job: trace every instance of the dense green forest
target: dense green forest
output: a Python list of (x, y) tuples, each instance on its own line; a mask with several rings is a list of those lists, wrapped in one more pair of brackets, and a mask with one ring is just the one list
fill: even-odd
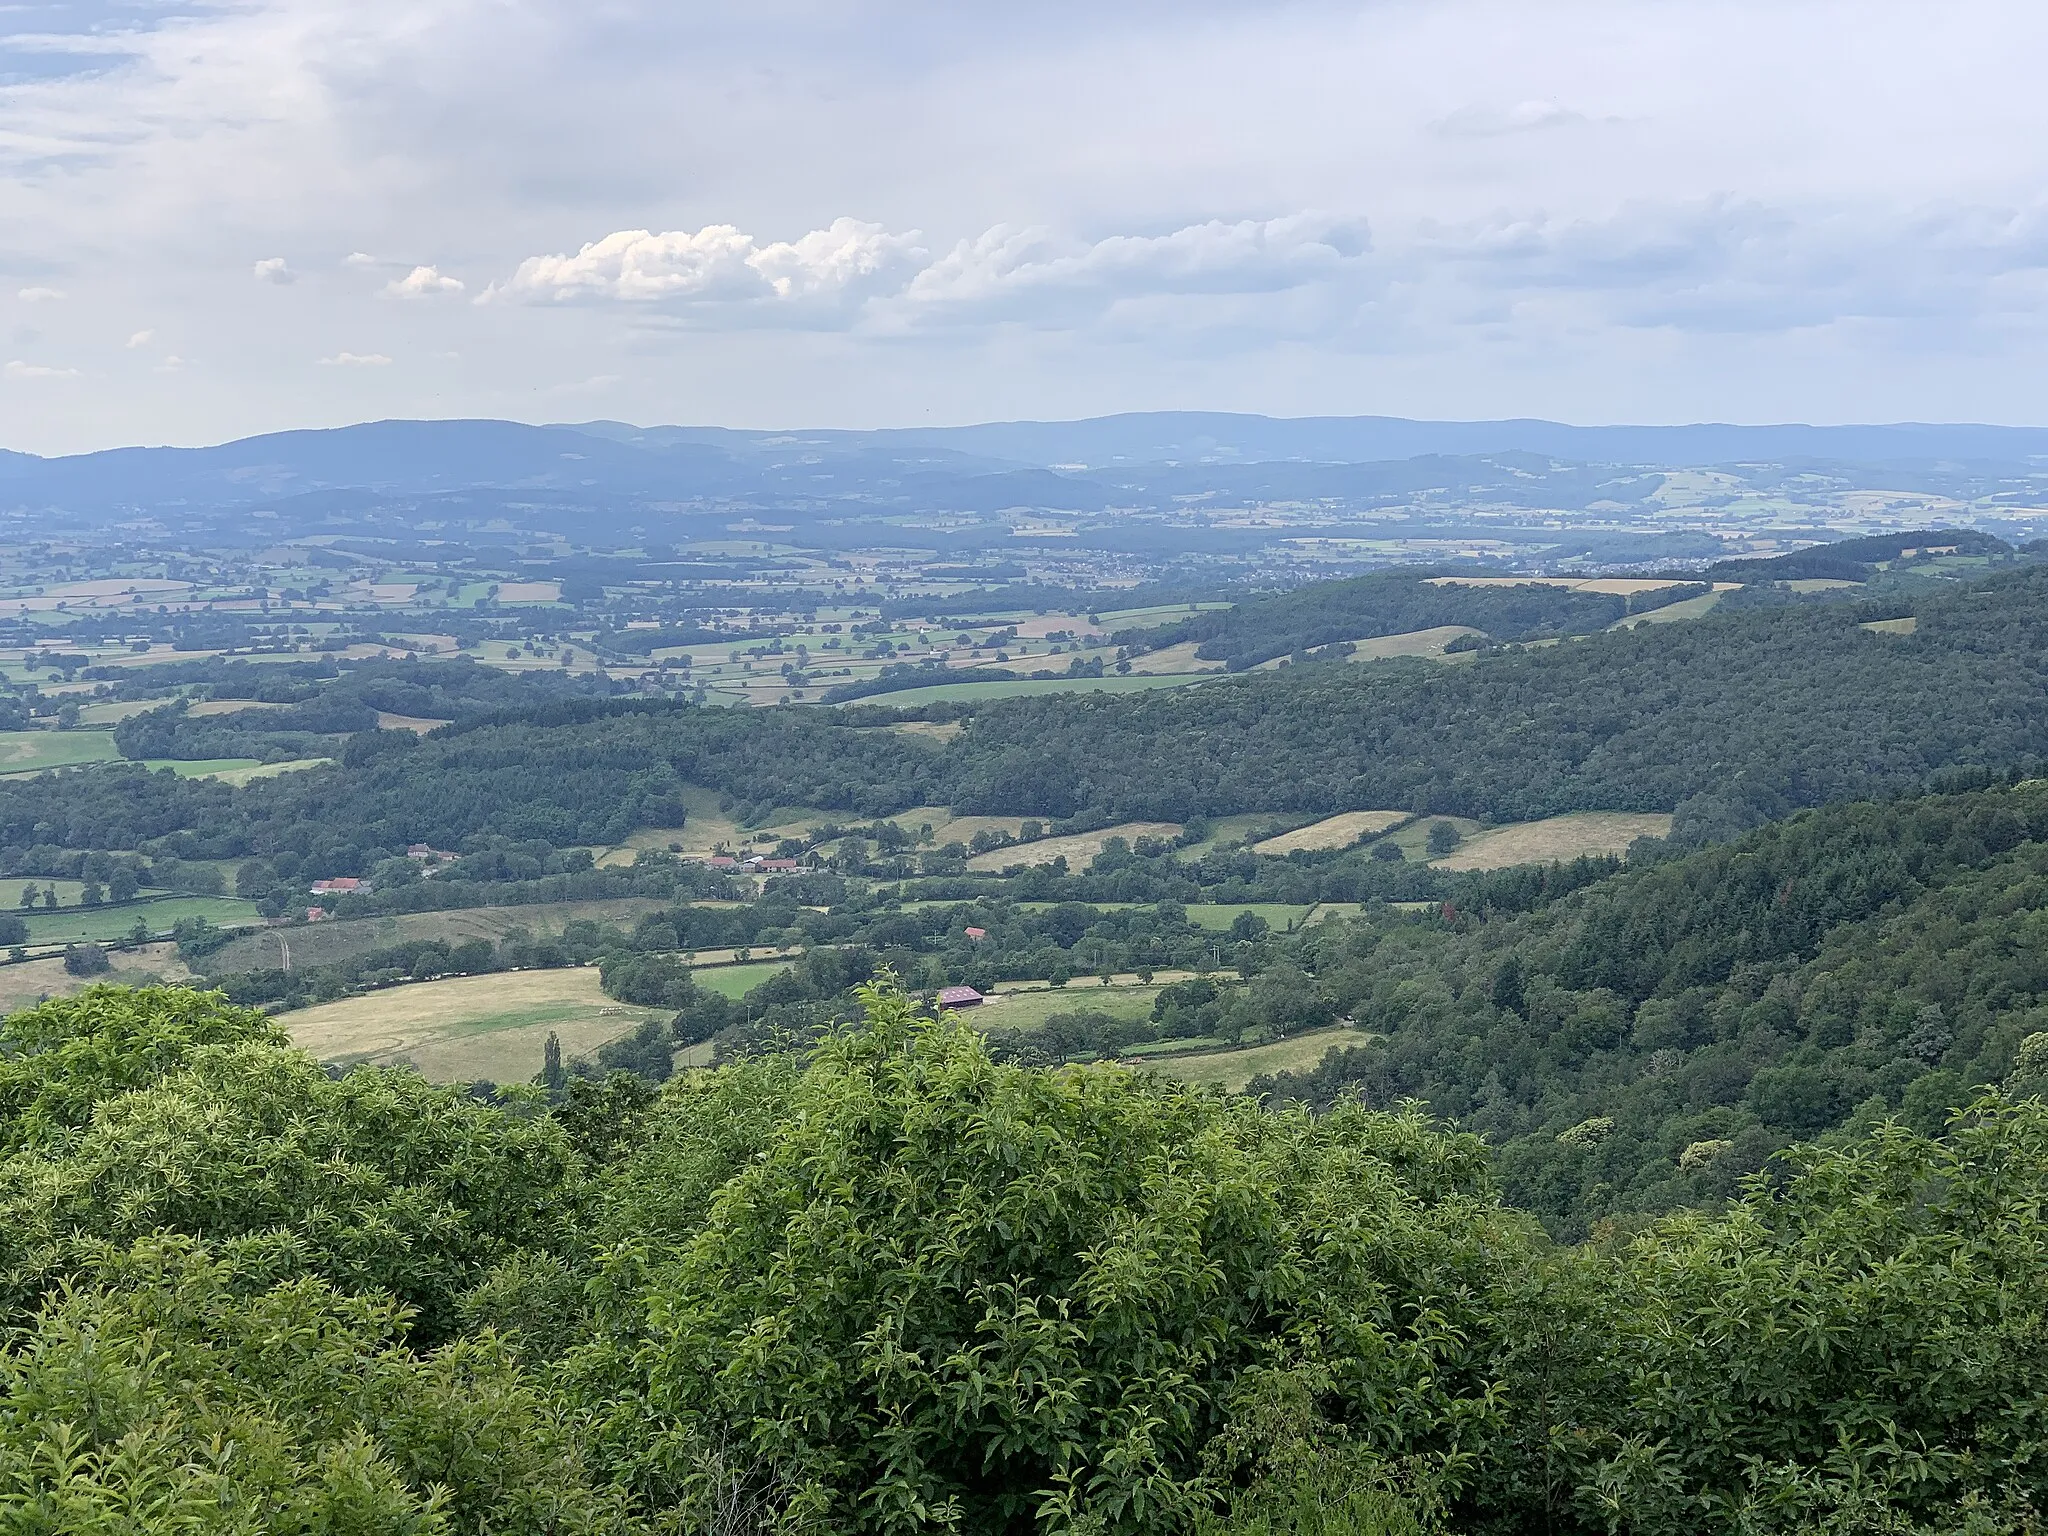
[[(1260, 811), (1308, 814), (1380, 806), (1517, 821), (1575, 809), (1675, 810), (1683, 842), (1721, 839), (1801, 807), (1922, 787), (1949, 765), (2020, 765), (2048, 758), (2048, 571), (2030, 568), (1907, 599), (1746, 609), (1484, 656), (1472, 666), (1311, 664), (1172, 690), (995, 701), (968, 708), (966, 728), (949, 743), (880, 728), (907, 717), (884, 709), (733, 711), (668, 700), (500, 697), (470, 663), (394, 663), (400, 675), (333, 702), (291, 701), (292, 720), (333, 722), (394, 703), (453, 710), (456, 722), (428, 735), (367, 730), (326, 742), (335, 766), (230, 787), (112, 764), (0, 782), (0, 849), (153, 849), (182, 858), (270, 858), (290, 878), (358, 874), (420, 840), (466, 852), (472, 839), (542, 840), (558, 848), (615, 842), (638, 826), (677, 824), (686, 783), (726, 794), (743, 821), (795, 804), (872, 818), (931, 803), (976, 813), (1041, 816), (1067, 827)], [(193, 719), (170, 712), (123, 723), (131, 741), (177, 752), (215, 752), (229, 731), (247, 756), (303, 753), (311, 738), (231, 715)], [(1873, 633), (1864, 622), (1911, 613), (1913, 634)]]
[(1737, 842), (1600, 881), (1528, 915), (1321, 925), (1302, 941), (1301, 963), (1375, 1039), (1330, 1055), (1319, 1069), (1253, 1084), (1273, 1100), (1326, 1105), (1350, 1094), (1390, 1105), (1412, 1096), (1498, 1146), (1508, 1196), (1565, 1233), (1582, 1233), (1604, 1216), (1722, 1200), (1793, 1140), (1898, 1115), (1925, 1132), (2012, 1066), (2022, 1039), (2048, 1028), (2048, 784), (2010, 789), (1805, 812)]
[[(1880, 611), (1854, 604), (1752, 609), (1675, 625), (1639, 626), (1448, 670), (1428, 663), (1291, 667), (1275, 674), (1130, 695), (1018, 700), (981, 711), (950, 747), (955, 803), (966, 809), (1127, 820), (1262, 809), (1319, 812), (1378, 805), (1517, 820), (1578, 809), (1679, 810), (1682, 837), (1720, 837), (1796, 808), (1920, 785), (1947, 763), (2008, 764), (2048, 756), (2048, 571), (2031, 568)], [(1872, 634), (1861, 623), (1906, 610), (1919, 618), (1913, 635)]]
[(882, 989), (806, 1059), (767, 1055), (654, 1090), (623, 1077), (488, 1103), (400, 1071), (322, 1072), (261, 1017), (191, 991), (103, 988), (0, 1021), (0, 1309), (0, 1528), (25, 1532), (301, 1531), (330, 1533), (1043, 1532), (1958, 1533), (2037, 1530), (2048, 1478), (2041, 1452), (2048, 1202), (2048, 1052), (2028, 1047), (2006, 1096), (1981, 1097), (1931, 1137), (1896, 1123), (1790, 1154), (1719, 1213), (1684, 1214), (1597, 1246), (1559, 1248), (1498, 1197), (1481, 1142), (1402, 1109), (1274, 1110), (1104, 1066), (1044, 1070), (993, 1062), (976, 1034)]

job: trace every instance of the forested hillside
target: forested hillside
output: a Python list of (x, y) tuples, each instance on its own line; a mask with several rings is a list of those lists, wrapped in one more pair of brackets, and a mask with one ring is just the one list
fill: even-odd
[[(381, 689), (295, 696), (281, 716), (304, 731), (278, 731), (239, 715), (141, 714), (121, 726), (131, 746), (182, 753), (236, 748), (257, 756), (311, 755), (310, 727), (353, 723), (394, 695), (419, 708), (460, 706), (460, 719), (430, 735), (368, 730), (318, 740), (336, 765), (235, 787), (110, 764), (0, 781), (0, 848), (134, 849), (173, 837), (179, 858), (291, 857), (310, 876), (358, 874), (416, 841), (462, 850), (467, 839), (501, 837), (566, 846), (613, 843), (637, 827), (674, 825), (685, 784), (720, 791), (744, 821), (783, 805), (877, 817), (922, 804), (1091, 826), (1256, 812), (1310, 814), (1383, 807), (1516, 821), (1581, 809), (1676, 811), (1681, 841), (1721, 839), (1803, 806), (1923, 788), (1950, 765), (2015, 766), (2048, 759), (2048, 570), (2028, 569), (1907, 601), (1752, 609), (1485, 655), (1469, 666), (1314, 664), (1135, 695), (1069, 694), (913, 711), (714, 710), (671, 699), (533, 699), (482, 709), (469, 664), (419, 664)], [(876, 726), (966, 715), (966, 727), (948, 742)], [(1872, 632), (1869, 620), (1912, 615), (1913, 633)]]
[(1408, 1113), (1272, 1111), (1104, 1066), (1046, 1071), (992, 1063), (973, 1032), (871, 991), (865, 1019), (803, 1063), (776, 1056), (696, 1076), (657, 1095), (626, 1078), (493, 1105), (397, 1071), (331, 1076), (282, 1044), (266, 1020), (189, 992), (103, 989), (6, 1018), (0, 1055), (0, 1527), (27, 1532), (302, 1531), (496, 1536), (789, 1531), (1524, 1533), (1873, 1530), (1968, 1534), (2032, 1529), (2048, 1488), (2038, 1444), (2048, 1227), (2048, 1118), (2026, 1073), (1930, 1139), (1898, 1126), (1796, 1157), (1721, 1214), (1678, 1217), (1628, 1243), (1561, 1253), (1496, 1198), (1480, 1143)]
[(1507, 587), (1436, 585), (1427, 572), (1403, 569), (1346, 580), (1314, 583), (1294, 591), (1194, 615), (1162, 627), (1121, 632), (1114, 637), (1119, 644), (1147, 650), (1197, 640), (1199, 658), (1225, 661), (1232, 671), (1334, 643), (1455, 625), (1471, 626), (1502, 642), (1599, 631), (1631, 611), (1627, 598), (1535, 584)]
[(1328, 924), (1304, 942), (1307, 963), (1337, 1004), (1380, 1038), (1331, 1055), (1318, 1070), (1254, 1084), (1272, 1099), (1327, 1105), (1352, 1092), (1384, 1105), (1415, 1097), (1499, 1146), (1507, 1194), (1565, 1234), (1582, 1235), (1601, 1217), (1722, 1200), (1791, 1141), (1896, 1115), (1925, 1132), (2012, 1068), (2023, 1039), (2048, 1028), (2048, 782), (1898, 803), (1845, 805), (1802, 814), (1727, 845), (1598, 882), (1528, 915)]
[(1592, 636), (1452, 670), (1421, 663), (1288, 668), (1280, 673), (1136, 695), (1017, 700), (982, 710), (949, 750), (955, 802), (967, 810), (1171, 820), (1247, 809), (1317, 811), (1384, 805), (1517, 821), (1577, 809), (1679, 810), (1682, 837), (1722, 836), (1799, 807), (1924, 785), (1935, 770), (1956, 762), (2001, 766), (2048, 756), (2048, 571), (2029, 569), (1912, 602), (1914, 634), (1871, 633), (1862, 623), (1901, 611), (1848, 605), (1756, 609)]

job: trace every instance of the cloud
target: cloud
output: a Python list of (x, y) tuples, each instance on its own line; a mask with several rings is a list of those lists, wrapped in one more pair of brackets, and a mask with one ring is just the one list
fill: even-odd
[(420, 265), (412, 268), (407, 275), (389, 282), (382, 291), (388, 297), (415, 298), (441, 294), (457, 294), (464, 291), (464, 284), (458, 279), (441, 274), (435, 266)]
[(173, 373), (182, 371), (186, 365), (186, 361), (176, 354), (166, 354), (155, 367), (155, 371), (162, 373)]
[(379, 367), (391, 365), (392, 360), (389, 356), (377, 353), (360, 354), (344, 350), (333, 355), (317, 359), (318, 366), (341, 367)]
[(289, 267), (285, 258), (280, 256), (260, 259), (254, 263), (253, 274), (258, 281), (279, 285), (288, 285), (295, 281), (296, 275)]
[(659, 307), (702, 323), (815, 325), (825, 318), (850, 326), (869, 318), (884, 329), (1003, 318), (1062, 324), (1131, 296), (1274, 293), (1355, 273), (1371, 248), (1364, 221), (1316, 211), (1267, 220), (1209, 221), (1158, 234), (1119, 235), (1088, 241), (1034, 226), (997, 225), (933, 260), (914, 234), (890, 234), (882, 225), (844, 218), (789, 242), (763, 244), (731, 224), (710, 225), (694, 232), (620, 231), (583, 246), (576, 254), (527, 258), (508, 280), (487, 289), (481, 301), (565, 304), (616, 303)]
[(2028, 209), (1936, 208), (1884, 219), (1846, 208), (1794, 208), (1752, 200), (1712, 198), (1682, 204), (1636, 203), (1600, 218), (1505, 217), (1421, 230), (1403, 257), (1404, 277), (1417, 283), (1460, 287), (1473, 298), (1563, 300), (1603, 323), (1713, 334), (1784, 332), (1850, 320), (1958, 322), (2017, 312), (2048, 314), (2048, 205)]
[(828, 308), (901, 283), (927, 258), (915, 232), (894, 235), (878, 224), (842, 217), (793, 241), (763, 244), (729, 224), (710, 225), (693, 232), (618, 231), (582, 246), (576, 254), (529, 257), (503, 283), (491, 285), (479, 300), (552, 304), (611, 302), (690, 309), (710, 306)]
[(362, 251), (354, 251), (343, 259), (343, 265), (354, 268), (374, 268), (385, 264), (379, 258)]
[(148, 345), (153, 339), (156, 332), (152, 329), (145, 329), (134, 332), (124, 345), (129, 349), (135, 349)]
[(1555, 101), (1528, 100), (1507, 108), (1476, 104), (1464, 106), (1429, 123), (1430, 132), (1445, 138), (1492, 138), (1590, 123), (1595, 119)]
[(974, 240), (965, 240), (917, 275), (904, 294), (909, 312), (978, 319), (1071, 317), (1123, 299), (1186, 294), (1220, 295), (1273, 293), (1360, 275), (1372, 246), (1365, 221), (1314, 211), (1269, 220), (1207, 221), (1160, 235), (1118, 235), (1087, 243), (1059, 237), (1044, 229), (998, 225)]
[(34, 364), (17, 359), (8, 362), (2, 371), (10, 378), (71, 378), (80, 376), (77, 368), (63, 368)]
[(63, 300), (66, 296), (64, 291), (51, 287), (33, 286), (20, 289), (17, 296), (20, 301), (28, 303), (49, 302)]

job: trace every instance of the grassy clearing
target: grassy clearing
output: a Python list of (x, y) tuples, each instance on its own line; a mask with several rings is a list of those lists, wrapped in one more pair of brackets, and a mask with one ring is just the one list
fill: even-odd
[(275, 777), (288, 773), (299, 772), (329, 765), (333, 759), (322, 757), (223, 769), (211, 775), (225, 783), (237, 786), (259, 779)]
[(919, 806), (885, 818), (914, 837), (923, 825), (931, 825), (934, 846), (942, 847), (953, 842), (969, 843), (977, 833), (986, 830), (998, 831), (1013, 837), (1020, 835), (1025, 818), (1014, 816), (956, 816), (949, 808), (942, 806)]
[(856, 702), (908, 707), (933, 702), (960, 700), (979, 700), (1075, 692), (1132, 692), (1158, 687), (1181, 686), (1201, 681), (1206, 674), (1143, 675), (1135, 672), (1130, 676), (997, 680), (939, 684), (868, 697)]
[(241, 699), (209, 699), (190, 704), (186, 712), (190, 717), (201, 718), (231, 715), (244, 712), (278, 710), (290, 707), (283, 703)]
[(1218, 932), (1227, 930), (1240, 914), (1249, 912), (1263, 919), (1275, 930), (1283, 930), (1307, 917), (1314, 908), (1311, 904), (1253, 903), (1249, 904), (1197, 904), (1186, 907), (1190, 921), (1203, 928)]
[(80, 724), (87, 727), (109, 727), (126, 718), (161, 706), (163, 700), (131, 700), (127, 701), (106, 701), (82, 707), (79, 718)]
[(265, 767), (259, 760), (244, 758), (201, 760), (152, 759), (143, 760), (143, 766), (153, 772), (166, 769), (181, 778), (227, 778), (229, 774)]
[(0, 775), (31, 774), (49, 769), (118, 759), (118, 755), (111, 732), (95, 730), (57, 731), (24, 730), (20, 731), (0, 731)]
[(1213, 849), (1233, 847), (1282, 834), (1298, 819), (1270, 813), (1247, 813), (1209, 819), (1207, 836), (1180, 852), (1183, 858), (1196, 858)]
[(1430, 826), (1439, 821), (1449, 821), (1464, 839), (1471, 840), (1487, 830), (1482, 823), (1472, 819), (1452, 816), (1425, 816), (1412, 822), (1375, 841), (1390, 842), (1401, 849), (1408, 860), (1416, 862), (1430, 862), (1430, 856), (1427, 849), (1427, 838)]
[(698, 985), (728, 998), (737, 1000), (775, 974), (787, 968), (788, 961), (749, 962), (720, 966), (700, 966), (692, 970), (692, 978)]
[(127, 985), (148, 985), (189, 980), (190, 974), (178, 958), (176, 945), (164, 943), (112, 954), (113, 970), (99, 977), (79, 978), (66, 973), (61, 958), (40, 959), (14, 964), (0, 964), (0, 1015), (33, 1006), (46, 999), (70, 996), (99, 981)]
[(1408, 813), (1389, 810), (1363, 810), (1343, 813), (1253, 845), (1253, 851), (1259, 854), (1281, 856), (1299, 850), (1311, 851), (1346, 848), (1366, 837), (1382, 833), (1408, 819)]
[(1229, 609), (1234, 604), (1222, 601), (1195, 602), (1099, 612), (1097, 616), (1104, 629), (1113, 626), (1125, 627), (1136, 624), (1162, 625), (1196, 612)]
[(251, 924), (261, 920), (254, 903), (226, 897), (178, 896), (174, 895), (117, 906), (88, 908), (71, 908), (22, 914), (28, 923), (31, 944), (103, 941), (122, 938), (132, 931), (139, 917), (153, 933), (167, 932), (180, 918), (201, 917), (222, 927)]
[(764, 835), (770, 845), (785, 837), (800, 836), (812, 826), (833, 821), (849, 822), (861, 820), (856, 814), (803, 807), (777, 807), (761, 827), (742, 828), (732, 813), (719, 809), (719, 793), (704, 786), (689, 785), (684, 788), (685, 826), (678, 828), (645, 828), (632, 833), (621, 845), (598, 851), (596, 861), (603, 866), (629, 865), (641, 849), (670, 850), (699, 859), (719, 850), (737, 853), (758, 848)]
[(933, 722), (929, 721), (909, 721), (886, 726), (880, 728), (901, 734), (924, 737), (941, 742), (949, 741), (964, 729), (964, 721)]
[[(1350, 642), (1356, 647), (1347, 660), (1356, 663), (1403, 657), (1444, 658), (1446, 646), (1462, 635), (1484, 633), (1468, 626), (1450, 625), (1393, 635), (1359, 639)], [(1258, 664), (1253, 670), (1274, 670), (1285, 664), (1288, 658), (1275, 658)]]
[(1179, 824), (1160, 822), (1133, 822), (1102, 829), (1094, 832), (1047, 838), (1019, 846), (995, 849), (968, 859), (968, 869), (981, 872), (998, 872), (1015, 864), (1034, 865), (1049, 864), (1063, 856), (1071, 870), (1081, 871), (1100, 853), (1109, 837), (1121, 837), (1134, 845), (1142, 836), (1170, 840), (1182, 831)]
[(1131, 658), (1132, 673), (1147, 675), (1175, 675), (1219, 673), (1225, 670), (1225, 663), (1201, 659), (1195, 654), (1201, 642), (1187, 641)]
[(558, 1033), (566, 1055), (586, 1054), (663, 1012), (624, 1005), (602, 995), (594, 966), (455, 978), (408, 984), (279, 1016), (295, 1042), (324, 1061), (392, 1065), (408, 1060), (430, 1079), (449, 1082), (530, 1080), (540, 1069), (547, 1034)]
[(1631, 628), (1639, 625), (1685, 621), (1703, 616), (1721, 601), (1726, 592), (1717, 590), (1642, 613), (1628, 616), (1608, 627), (1615, 629)]
[(1240, 1092), (1253, 1077), (1285, 1070), (1303, 1070), (1315, 1067), (1329, 1050), (1363, 1042), (1369, 1035), (1341, 1027), (1312, 1032), (1267, 1044), (1226, 1051), (1183, 1055), (1153, 1055), (1145, 1057), (1146, 1068), (1190, 1082), (1212, 1084), (1231, 1092)]
[(278, 965), (280, 932), (289, 944), (295, 968), (329, 964), (363, 952), (415, 940), (438, 939), (453, 944), (480, 937), (495, 941), (520, 928), (537, 937), (558, 936), (570, 922), (588, 920), (629, 926), (647, 912), (665, 909), (666, 903), (652, 897), (465, 909), (340, 920), (267, 931), (235, 939), (207, 959), (207, 970), (214, 975)]
[(1585, 855), (1624, 854), (1635, 838), (1668, 836), (1672, 818), (1669, 814), (1584, 812), (1491, 829), (1468, 836), (1465, 842), (1444, 858), (1434, 861), (1437, 867), (1452, 870), (1484, 870), (1529, 863), (1564, 861)]
[(1858, 627), (1873, 633), (1893, 635), (1911, 635), (1917, 631), (1917, 615), (1893, 619), (1867, 622)]
[(963, 1011), (962, 1016), (983, 1030), (1001, 1028), (1036, 1029), (1051, 1015), (1084, 1011), (1102, 1012), (1121, 1019), (1148, 1019), (1162, 984), (1142, 985), (1135, 983), (1103, 987), (1097, 978), (1078, 978), (1061, 989), (1044, 986), (997, 992), (981, 1006)]
[(410, 730), (417, 734), (422, 734), (452, 722), (444, 719), (406, 716), (387, 711), (378, 711), (377, 724), (379, 730)]

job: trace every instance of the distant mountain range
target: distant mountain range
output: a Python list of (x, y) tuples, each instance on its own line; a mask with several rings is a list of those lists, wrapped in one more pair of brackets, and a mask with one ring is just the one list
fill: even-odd
[(205, 448), (124, 448), (53, 459), (0, 451), (0, 511), (92, 523), (145, 514), (180, 521), (268, 506), (294, 526), (352, 519), (379, 505), (413, 526), (493, 520), (547, 524), (565, 507), (772, 507), (802, 512), (850, 502), (876, 509), (991, 513), (1021, 506), (1081, 512), (1265, 499), (1370, 506), (1422, 495), (1511, 506), (1568, 507), (1639, 502), (1659, 487), (1658, 470), (1736, 465), (1883, 470), (1885, 484), (1978, 488), (2048, 479), (2048, 429), (1973, 425), (1580, 427), (1544, 421), (1433, 422), (1384, 417), (1279, 418), (1211, 413), (1144, 413), (1073, 421), (865, 431), (640, 427), (608, 421), (538, 426), (491, 420), (393, 421), (265, 435)]

